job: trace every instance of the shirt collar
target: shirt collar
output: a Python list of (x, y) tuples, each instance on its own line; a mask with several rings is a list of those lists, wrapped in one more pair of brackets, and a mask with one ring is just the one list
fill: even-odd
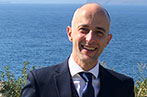
[[(68, 62), (69, 66), (69, 69), (72, 77), (73, 77), (80, 72), (84, 72), (84, 71), (74, 60), (72, 56), (71, 55)], [(98, 77), (99, 71), (99, 65), (100, 61), (98, 61), (96, 66), (90, 70), (88, 72), (92, 73), (95, 77), (96, 79)], [(87, 71), (86, 70), (86, 72), (87, 72)]]

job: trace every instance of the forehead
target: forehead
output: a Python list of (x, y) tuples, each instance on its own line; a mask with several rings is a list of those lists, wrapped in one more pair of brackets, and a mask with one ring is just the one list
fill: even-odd
[(98, 27), (102, 28), (106, 30), (106, 32), (110, 30), (109, 29), (110, 23), (108, 18), (105, 12), (101, 10), (97, 10), (91, 11), (84, 10), (77, 12), (73, 21), (74, 21), (74, 25), (72, 25), (78, 27), (80, 25), (88, 25), (90, 27), (97, 28)]

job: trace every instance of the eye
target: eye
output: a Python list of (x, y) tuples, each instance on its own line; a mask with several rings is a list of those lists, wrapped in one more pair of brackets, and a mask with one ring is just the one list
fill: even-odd
[(100, 36), (104, 36), (104, 32), (100, 31), (95, 31), (96, 35)]
[(87, 28), (81, 28), (79, 29), (82, 33), (86, 33), (85, 34), (89, 32), (90, 30)]

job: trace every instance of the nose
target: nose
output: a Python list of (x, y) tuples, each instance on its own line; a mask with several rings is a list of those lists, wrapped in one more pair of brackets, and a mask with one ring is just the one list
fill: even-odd
[(86, 39), (86, 40), (89, 44), (90, 43), (94, 42), (96, 38), (94, 33), (91, 29), (88, 34), (87, 32)]

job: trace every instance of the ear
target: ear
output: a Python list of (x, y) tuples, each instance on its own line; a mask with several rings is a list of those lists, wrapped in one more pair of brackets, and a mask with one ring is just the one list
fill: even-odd
[(67, 26), (67, 33), (69, 41), (72, 42), (72, 28), (69, 26)]
[(108, 39), (105, 47), (108, 45), (112, 38), (112, 34), (109, 34), (108, 37)]

